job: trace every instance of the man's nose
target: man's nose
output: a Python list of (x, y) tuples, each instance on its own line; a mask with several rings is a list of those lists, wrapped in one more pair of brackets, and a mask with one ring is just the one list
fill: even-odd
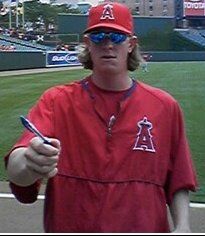
[(109, 37), (106, 37), (103, 41), (103, 45), (110, 48), (113, 48), (114, 43), (111, 41)]

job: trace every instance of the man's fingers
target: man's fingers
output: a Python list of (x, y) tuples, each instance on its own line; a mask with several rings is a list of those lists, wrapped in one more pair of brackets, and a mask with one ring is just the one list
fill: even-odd
[(58, 163), (56, 163), (52, 165), (39, 165), (29, 160), (27, 160), (27, 167), (31, 170), (43, 176), (48, 174), (54, 170), (56, 168), (57, 164)]
[(55, 139), (49, 139), (48, 137), (48, 139), (51, 143), (53, 147), (58, 148), (56, 149), (61, 150), (61, 145), (59, 140)]
[(38, 165), (52, 165), (58, 162), (59, 157), (58, 155), (52, 156), (47, 156), (36, 153), (33, 149), (27, 149), (24, 154), (27, 160), (31, 160), (30, 161), (37, 164)]
[(60, 151), (60, 144), (59, 140), (55, 139), (48, 139), (51, 143), (51, 145), (43, 143), (38, 137), (34, 137), (30, 142), (30, 143), (27, 149), (25, 150), (24, 155), (26, 159), (26, 165), (28, 169), (29, 169), (39, 177), (42, 178), (49, 178), (54, 177), (57, 173), (58, 172), (57, 165), (59, 157)]
[(55, 168), (47, 174), (46, 178), (51, 178), (55, 176), (58, 172), (58, 170), (59, 169)]
[(48, 140), (52, 142), (51, 143), (57, 146), (57, 147), (47, 144), (44, 144), (38, 137), (33, 138), (30, 142), (30, 147), (38, 153), (43, 155), (50, 156), (58, 155), (60, 151), (60, 142), (58, 140), (54, 139), (50, 139)]

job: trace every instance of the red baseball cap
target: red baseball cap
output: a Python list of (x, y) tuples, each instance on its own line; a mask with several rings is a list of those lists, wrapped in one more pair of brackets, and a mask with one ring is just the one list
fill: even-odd
[(102, 28), (103, 27), (118, 30), (125, 33), (129, 34), (133, 34), (133, 19), (131, 13), (129, 9), (126, 5), (114, 2), (107, 2), (99, 5), (91, 8), (89, 12), (87, 29), (83, 32), (86, 33), (95, 30), (98, 28)]

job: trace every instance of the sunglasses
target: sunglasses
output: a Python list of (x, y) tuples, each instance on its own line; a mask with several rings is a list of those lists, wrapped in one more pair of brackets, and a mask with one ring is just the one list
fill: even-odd
[(110, 41), (115, 44), (119, 44), (123, 43), (127, 38), (129, 36), (123, 33), (115, 32), (107, 32), (109, 33), (103, 32), (92, 32), (94, 33), (90, 33), (89, 36), (90, 39), (93, 43), (98, 44), (102, 43), (106, 38), (110, 40)]

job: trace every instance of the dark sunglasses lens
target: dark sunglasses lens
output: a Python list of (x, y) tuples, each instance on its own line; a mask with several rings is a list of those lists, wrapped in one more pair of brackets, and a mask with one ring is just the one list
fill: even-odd
[(109, 38), (111, 41), (112, 42), (116, 44), (119, 44), (125, 41), (127, 37), (127, 35), (122, 33), (117, 33), (113, 32), (107, 33), (101, 32), (97, 32), (99, 33), (91, 33), (89, 36), (92, 42), (96, 43), (97, 44), (101, 43), (105, 38)]
[(119, 44), (125, 41), (127, 37), (125, 34), (119, 33), (110, 33), (110, 38), (113, 43), (118, 44)]
[(97, 43), (95, 44), (101, 43), (104, 39), (105, 37), (105, 33), (101, 32), (99, 33), (92, 33), (89, 35), (92, 42)]

